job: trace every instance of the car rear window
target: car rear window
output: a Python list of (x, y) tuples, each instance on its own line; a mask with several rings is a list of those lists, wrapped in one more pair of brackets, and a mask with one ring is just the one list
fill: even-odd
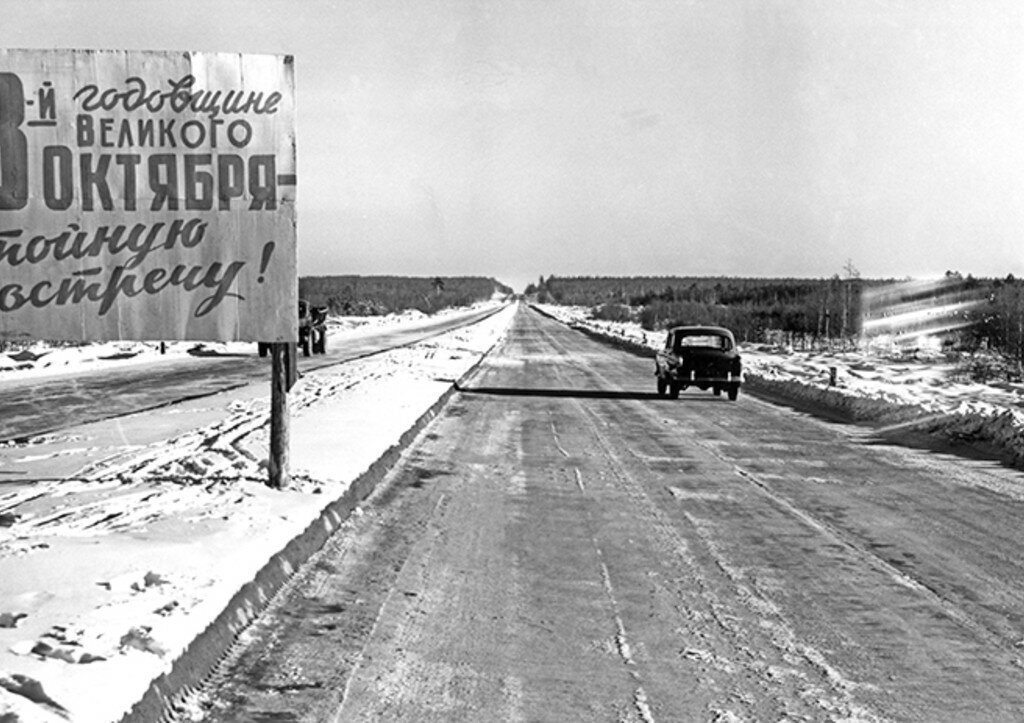
[(675, 346), (675, 350), (679, 350), (683, 348), (709, 348), (723, 350), (729, 350), (731, 347), (730, 341), (727, 337), (715, 334), (701, 334), (683, 335), (681, 334), (676, 336)]

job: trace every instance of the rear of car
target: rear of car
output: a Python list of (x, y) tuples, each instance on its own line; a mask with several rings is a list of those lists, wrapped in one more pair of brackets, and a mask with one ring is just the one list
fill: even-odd
[(659, 394), (677, 398), (680, 391), (692, 386), (704, 390), (711, 389), (717, 397), (725, 390), (730, 400), (736, 400), (742, 380), (742, 363), (732, 332), (722, 327), (706, 326), (682, 326), (669, 329), (664, 349), (656, 354), (657, 389)]

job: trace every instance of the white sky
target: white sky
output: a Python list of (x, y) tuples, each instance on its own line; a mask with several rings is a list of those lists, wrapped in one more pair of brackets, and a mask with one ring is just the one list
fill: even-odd
[(3, 46), (287, 53), (295, 56), (297, 84), (299, 274), (487, 275), (520, 288), (541, 274), (642, 275), (831, 276), (850, 260), (866, 277), (940, 275), (949, 268), (980, 276), (1024, 275), (1024, 4), (1016, 0), (368, 0), (174, 0), (1, 0)]

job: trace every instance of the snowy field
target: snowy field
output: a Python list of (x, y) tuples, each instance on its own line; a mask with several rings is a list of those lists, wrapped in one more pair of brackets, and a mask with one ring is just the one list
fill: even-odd
[[(112, 420), (74, 428), (16, 445), (0, 446), (0, 618), (0, 721), (116, 721), (128, 710), (269, 559), (300, 533), (390, 446), (501, 338), (515, 310), (512, 304), (484, 322), (376, 356), (305, 373), (290, 394), (292, 488), (278, 492), (265, 487), (269, 382)], [(170, 344), (162, 357), (157, 344), (121, 343), (55, 349), (39, 346), (0, 356), (0, 390), (5, 379), (73, 373), (84, 368), (117, 370), (118, 366), (187, 356), (194, 343)], [(416, 325), (421, 319), (414, 313), (396, 317), (331, 320), (331, 349), (382, 325)]]
[[(1007, 382), (985, 383), (958, 381), (957, 368), (938, 354), (922, 355), (918, 359), (864, 352), (831, 353), (823, 352), (801, 352), (765, 345), (741, 344), (746, 385), (797, 402), (837, 411), (850, 419), (929, 432), (960, 441), (976, 441), (991, 445), (1019, 466), (1024, 466), (1024, 384)], [(665, 333), (645, 331), (639, 324), (594, 320), (588, 308), (538, 304), (542, 310), (566, 323), (630, 344), (656, 350), (663, 346)], [(836, 370), (836, 386), (829, 386), (831, 368)]]

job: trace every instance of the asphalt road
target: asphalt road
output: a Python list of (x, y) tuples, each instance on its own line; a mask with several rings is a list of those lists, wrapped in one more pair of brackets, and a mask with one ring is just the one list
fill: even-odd
[[(75, 374), (23, 380), (3, 380), (0, 384), (0, 442), (21, 439), (85, 423), (129, 414), (215, 393), (264, 379), (270, 382), (270, 359), (257, 356), (255, 342), (249, 355), (205, 355), (118, 369), (116, 375), (102, 369)], [(327, 351), (324, 355), (298, 356), (299, 373), (367, 356), (413, 343), (478, 320), (492, 313), (492, 309), (442, 317), (428, 323), (383, 330), (339, 343), (329, 338)]]
[(195, 703), (209, 721), (454, 721), (1021, 720), (1024, 716), (1024, 536), (1022, 475), (992, 463), (886, 445), (864, 429), (829, 423), (744, 395), (736, 402), (690, 390), (675, 401), (654, 397), (653, 363), (610, 349), (525, 308), (481, 372), (425, 431), (379, 491), (307, 567), (236, 647)]

